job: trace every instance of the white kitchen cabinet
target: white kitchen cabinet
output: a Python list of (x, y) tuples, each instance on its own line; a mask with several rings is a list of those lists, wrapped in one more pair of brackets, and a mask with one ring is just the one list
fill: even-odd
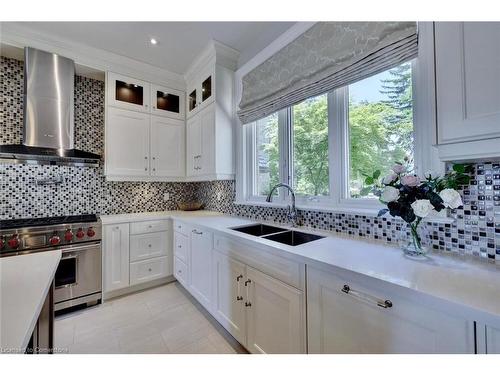
[(213, 300), (212, 309), (214, 316), (219, 322), (235, 339), (244, 344), (246, 343), (246, 320), (245, 303), (243, 293), (245, 289), (244, 285), (245, 279), (246, 268), (244, 264), (215, 250), (213, 256), (212, 281), (213, 279)]
[[(435, 31), (436, 91), (438, 135), (438, 149), (442, 160), (456, 160), (480, 157), (489, 157), (500, 156), (498, 145), (500, 141), (500, 68), (500, 22), (435, 22)], [(495, 142), (492, 138), (498, 138)]]
[(176, 256), (174, 256), (174, 276), (181, 285), (183, 285), (187, 290), (188, 286), (188, 269), (187, 264), (182, 261)]
[(105, 292), (109, 292), (115, 290), (127, 287), (129, 286), (129, 223), (123, 224), (113, 224), (103, 226), (103, 261), (104, 265), (103, 269), (104, 273), (103, 277), (104, 283), (103, 287)]
[(206, 107), (193, 117), (187, 120), (186, 153), (186, 172), (187, 176), (201, 179), (206, 178), (222, 179), (231, 178), (233, 174), (232, 145), (232, 126), (228, 118), (222, 119), (223, 115), (217, 111), (215, 104)]
[(214, 101), (216, 84), (215, 77), (215, 65), (210, 65), (197, 74), (197, 75), (188, 85), (187, 93), (188, 97), (188, 102), (186, 107), (188, 112), (188, 117), (194, 115), (201, 110)]
[(247, 316), (247, 349), (252, 353), (306, 353), (305, 324), (305, 305), (303, 292), (250, 267), (247, 267), (245, 283), (246, 287), (245, 303)]
[(168, 117), (180, 120), (184, 120), (185, 116), (185, 93), (179, 90), (172, 89), (162, 86), (151, 84), (151, 113), (154, 115)]
[(150, 146), (151, 168), (151, 175), (163, 177), (179, 177), (185, 175), (185, 125), (184, 121), (156, 116), (151, 116)]
[(212, 281), (212, 277), (211, 273), (212, 269), (212, 260), (213, 236), (211, 232), (196, 227), (192, 229), (190, 237), (190, 253), (188, 267), (189, 265), (189, 290), (198, 301), (205, 307), (210, 310), (212, 298), (212, 289), (211, 285)]
[(351, 273), (342, 273), (329, 272), (307, 267), (308, 353), (358, 353), (474, 353), (474, 335), (473, 322), (437, 309), (433, 306), (427, 306), (417, 299), (407, 298), (390, 290), (372, 286), (371, 282), (356, 277)]
[(222, 326), (252, 353), (306, 353), (305, 312), (305, 297), (303, 292), (214, 249), (212, 266), (213, 294), (212, 313)]
[(107, 72), (107, 105), (130, 110), (149, 113), (150, 111), (150, 96), (151, 84), (145, 81), (111, 72)]
[(136, 177), (149, 176), (150, 172), (150, 145), (150, 116), (144, 113), (114, 108), (108, 108), (107, 114), (105, 158), (105, 168), (107, 176), (132, 176)]

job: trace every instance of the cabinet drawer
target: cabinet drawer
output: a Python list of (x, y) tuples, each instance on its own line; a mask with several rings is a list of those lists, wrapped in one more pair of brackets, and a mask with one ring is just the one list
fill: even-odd
[(155, 220), (153, 221), (149, 221), (135, 222), (130, 224), (130, 234), (138, 234), (155, 232), (166, 231), (168, 230), (168, 220)]
[(149, 233), (136, 235), (130, 235), (130, 261), (132, 262), (147, 259), (154, 257), (162, 256), (167, 255), (168, 237), (166, 232), (157, 232), (153, 233)]
[(168, 258), (166, 256), (132, 263), (130, 263), (130, 285), (133, 285), (142, 283), (163, 277), (168, 276)]
[(187, 264), (187, 260), (189, 241), (188, 237), (182, 234), (178, 233), (174, 233), (174, 255), (176, 256), (185, 263)]
[(173, 229), (174, 227), (174, 231), (182, 234), (186, 236), (189, 236), (190, 227), (182, 222), (176, 221), (174, 224)]
[(187, 275), (188, 277), (187, 271), (188, 269), (186, 264), (177, 257), (174, 257), (174, 276), (183, 286), (187, 287)]

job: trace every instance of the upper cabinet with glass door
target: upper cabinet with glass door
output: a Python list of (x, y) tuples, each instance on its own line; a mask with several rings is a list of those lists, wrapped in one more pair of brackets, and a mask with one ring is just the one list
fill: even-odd
[(151, 98), (152, 102), (151, 107), (151, 112), (156, 115), (183, 120), (185, 111), (185, 96), (184, 92), (156, 85), (151, 85)]
[(107, 93), (108, 105), (120, 108), (144, 112), (150, 112), (150, 95), (151, 87), (150, 83), (144, 81), (110, 72), (107, 73)]
[(201, 74), (197, 75), (193, 81), (188, 83), (188, 88), (187, 93), (188, 97), (187, 110), (187, 117), (190, 117), (215, 100), (215, 72), (214, 65), (208, 69), (203, 70)]

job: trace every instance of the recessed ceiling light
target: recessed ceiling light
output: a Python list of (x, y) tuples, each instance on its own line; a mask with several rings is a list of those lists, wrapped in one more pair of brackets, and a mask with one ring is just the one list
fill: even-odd
[(151, 44), (156, 45), (158, 43), (156, 39), (155, 38), (151, 38), (150, 41)]

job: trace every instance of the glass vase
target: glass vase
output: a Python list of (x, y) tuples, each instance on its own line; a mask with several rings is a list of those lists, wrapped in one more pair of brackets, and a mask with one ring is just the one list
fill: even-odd
[(425, 225), (421, 227), (418, 223), (414, 223), (408, 224), (409, 234), (408, 236), (404, 236), (405, 238), (400, 244), (403, 251), (406, 256), (413, 258), (422, 259), (427, 259), (428, 249), (422, 242), (422, 239), (426, 232)]

